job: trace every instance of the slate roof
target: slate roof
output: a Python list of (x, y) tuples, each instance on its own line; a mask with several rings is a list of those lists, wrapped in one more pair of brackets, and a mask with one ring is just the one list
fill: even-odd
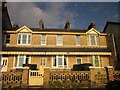
[(61, 28), (45, 28), (41, 30), (38, 28), (29, 28), (34, 32), (82, 32), (84, 33), (89, 30), (81, 29), (72, 29), (68, 30)]
[(50, 48), (36, 47), (31, 47), (33, 48), (29, 47), (24, 47), (26, 48), (20, 47), (5, 47), (1, 50), (4, 51), (16, 51), (29, 52), (109, 52), (111, 51), (107, 48)]

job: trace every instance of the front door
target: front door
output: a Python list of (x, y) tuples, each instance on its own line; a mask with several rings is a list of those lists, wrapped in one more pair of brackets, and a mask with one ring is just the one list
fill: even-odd
[(1, 61), (1, 65), (2, 67), (1, 72), (6, 72), (7, 71), (8, 59), (7, 57), (3, 57)]

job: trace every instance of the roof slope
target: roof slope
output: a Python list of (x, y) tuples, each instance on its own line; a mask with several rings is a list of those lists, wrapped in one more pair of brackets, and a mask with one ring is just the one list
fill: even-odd
[(39, 47), (31, 47), (33, 48), (29, 47), (24, 47), (26, 48), (20, 47), (5, 47), (4, 46), (3, 51), (16, 51), (29, 52), (109, 52), (111, 51), (107, 48), (57, 48), (59, 47), (55, 48), (51, 48)]

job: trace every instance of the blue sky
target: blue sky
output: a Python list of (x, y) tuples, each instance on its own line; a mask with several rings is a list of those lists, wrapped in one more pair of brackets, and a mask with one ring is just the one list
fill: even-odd
[(19, 26), (26, 25), (29, 27), (39, 27), (39, 20), (42, 18), (44, 22), (46, 28), (63, 28), (67, 18), (69, 17), (71, 22), (71, 28), (80, 29), (87, 29), (88, 25), (93, 21), (97, 22), (96, 23), (96, 26), (99, 31), (102, 31), (107, 21), (116, 22), (118, 22), (118, 3), (116, 2), (8, 2), (7, 4), (11, 20), (15, 23), (17, 23)]

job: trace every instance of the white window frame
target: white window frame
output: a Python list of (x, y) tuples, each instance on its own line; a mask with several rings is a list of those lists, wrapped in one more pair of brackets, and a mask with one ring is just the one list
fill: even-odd
[[(17, 39), (17, 45), (27, 45), (31, 45), (32, 37), (31, 36), (33, 36), (29, 33), (19, 33)], [(23, 37), (22, 39), (23, 35), (24, 35), (28, 36), (26, 38), (26, 43), (24, 44), (22, 42)], [(19, 35), (21, 35), (20, 39), (20, 43), (18, 43), (19, 41), (18, 42), (19, 38)], [(29, 35), (30, 35), (30, 43), (28, 43)]]
[[(99, 45), (99, 41), (98, 42), (97, 39), (98, 36), (98, 40), (99, 40), (99, 36), (97, 35), (88, 35), (87, 38), (87, 44), (90, 46), (95, 46)], [(95, 45), (92, 45), (91, 38), (91, 36), (94, 36), (95, 40)]]
[(11, 35), (9, 34), (5, 34), (5, 43), (4, 41), (5, 45), (10, 45), (10, 37), (9, 39), (9, 43), (6, 43), (7, 37), (7, 35)]
[[(52, 68), (67, 68), (68, 66), (68, 56), (64, 55), (57, 55), (55, 56), (56, 60), (56, 66), (53, 66), (53, 63), (54, 59), (53, 61), (54, 57), (53, 55), (52, 59)], [(58, 58), (61, 57), (62, 59), (62, 65), (59, 66), (58, 63)], [(66, 57), (66, 61), (67, 65), (65, 67), (64, 62), (64, 57)]]
[[(41, 34), (41, 45), (46, 45), (46, 41), (47, 35), (43, 34), (42, 36)], [(43, 43), (43, 36), (45, 36), (45, 43)]]
[[(8, 57), (2, 57), (1, 60), (1, 64), (3, 67), (8, 65)], [(6, 61), (4, 64), (5, 59)], [(5, 63), (6, 63), (6, 64), (5, 65)]]
[[(20, 55), (16, 55), (14, 57), (13, 68), (23, 68), (21, 65), (21, 67), (19, 66), (19, 62), (20, 60), (19, 59)], [(26, 58), (27, 55), (23, 55), (24, 58), (23, 63), (24, 65), (26, 61), (25, 62)], [(31, 62), (31, 56), (29, 54), (29, 59), (28, 64), (32, 63)], [(16, 57), (17, 56), (17, 65), (15, 67)]]
[[(56, 40), (58, 46), (62, 46), (63, 44), (63, 35), (57, 35), (57, 40), (56, 38), (57, 42)], [(60, 37), (61, 37), (61, 38), (60, 39)]]
[(82, 64), (82, 57), (76, 57), (76, 64), (78, 64), (77, 61), (79, 59), (81, 59), (81, 63), (79, 64)]
[[(102, 58), (101, 60), (102, 57), (98, 55), (91, 55), (88, 57), (89, 59), (89, 64), (90, 62), (90, 56), (92, 57), (92, 62), (94, 63), (90, 63), (93, 64), (93, 67), (102, 67)], [(98, 58), (98, 66), (95, 65), (95, 56), (99, 57)]]
[[(47, 64), (47, 58), (45, 57), (40, 57), (40, 66), (45, 66), (46, 68)], [(41, 63), (42, 60), (42, 65)], [(44, 65), (44, 63), (45, 63), (45, 64)]]
[[(80, 46), (80, 35), (76, 35), (76, 45), (79, 46)], [(77, 38), (78, 38), (78, 39), (77, 40)]]

